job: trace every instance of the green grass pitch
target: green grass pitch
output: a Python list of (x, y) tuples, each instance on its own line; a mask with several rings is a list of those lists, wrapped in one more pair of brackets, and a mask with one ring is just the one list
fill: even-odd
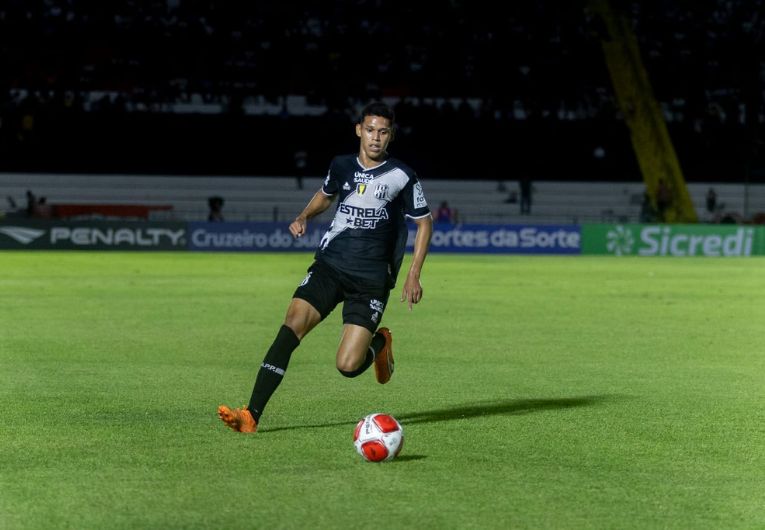
[[(425, 300), (410, 313), (399, 301), (400, 286), (392, 294), (384, 322), (393, 329), (397, 371), (388, 386), (376, 385), (373, 370), (352, 381), (339, 376), (333, 364), (341, 327), (339, 309), (300, 344), (255, 436), (227, 431), (214, 414), (218, 404), (242, 405), (248, 400), (256, 371), (282, 320), (291, 295), (310, 262), (310, 255), (164, 253), (4, 252), (0, 262), (0, 528), (407, 528), (765, 528), (765, 261), (758, 259), (468, 256), (430, 255), (423, 274)], [(399, 459), (385, 464), (364, 463), (350, 441), (357, 418), (374, 411), (390, 412), (403, 423), (406, 441)]]

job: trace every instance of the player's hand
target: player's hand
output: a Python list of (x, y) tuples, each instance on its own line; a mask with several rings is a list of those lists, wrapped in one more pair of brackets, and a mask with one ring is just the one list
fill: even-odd
[(407, 276), (403, 289), (401, 298), (401, 302), (407, 301), (410, 312), (412, 310), (413, 304), (419, 303), (423, 295), (423, 289), (418, 276), (410, 272)]
[(294, 238), (298, 238), (305, 234), (306, 228), (307, 223), (304, 217), (299, 216), (290, 224), (289, 229)]

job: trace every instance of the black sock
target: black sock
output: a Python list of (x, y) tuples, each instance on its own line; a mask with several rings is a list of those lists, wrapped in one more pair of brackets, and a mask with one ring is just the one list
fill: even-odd
[(381, 350), (385, 343), (385, 337), (379, 333), (374, 335), (366, 356), (362, 364), (355, 370), (349, 372), (347, 371), (339, 370), (343, 376), (351, 378), (356, 377), (366, 371), (373, 362), (376, 355)]
[(267, 403), (281, 382), (288, 365), (292, 352), (296, 349), (300, 342), (293, 330), (286, 325), (282, 325), (273, 343), (265, 356), (262, 364), (257, 375), (251, 398), (247, 407), (254, 419), (258, 421)]
[(379, 332), (374, 335), (370, 346), (374, 352), (375, 355), (378, 354), (385, 344), (385, 337)]

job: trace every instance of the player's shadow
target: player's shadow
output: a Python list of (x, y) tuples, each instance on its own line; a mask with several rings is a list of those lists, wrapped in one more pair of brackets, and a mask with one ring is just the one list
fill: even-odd
[[(422, 411), (402, 412), (392, 411), (393, 415), (405, 425), (462, 420), (488, 416), (509, 415), (519, 415), (545, 411), (580, 407), (595, 406), (618, 397), (614, 395), (596, 395), (566, 398), (532, 399), (516, 399), (481, 401), (469, 404)], [(308, 424), (269, 428), (263, 432), (328, 427), (347, 425), (353, 422), (331, 422), (320, 424)]]
[(557, 409), (564, 409), (578, 407), (593, 406), (607, 400), (610, 396), (601, 395), (566, 398), (501, 400), (495, 401), (483, 401), (467, 405), (415, 412), (394, 414), (396, 418), (407, 424), (428, 423), (459, 420), (486, 416), (507, 415), (518, 415)]

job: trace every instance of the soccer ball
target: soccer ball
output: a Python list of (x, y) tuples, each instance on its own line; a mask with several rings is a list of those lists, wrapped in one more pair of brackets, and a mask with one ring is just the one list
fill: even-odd
[(353, 438), (356, 451), (366, 460), (372, 462), (388, 461), (394, 459), (399, 453), (403, 445), (403, 429), (396, 419), (389, 415), (380, 413), (374, 413), (368, 415), (359, 421), (355, 429)]

